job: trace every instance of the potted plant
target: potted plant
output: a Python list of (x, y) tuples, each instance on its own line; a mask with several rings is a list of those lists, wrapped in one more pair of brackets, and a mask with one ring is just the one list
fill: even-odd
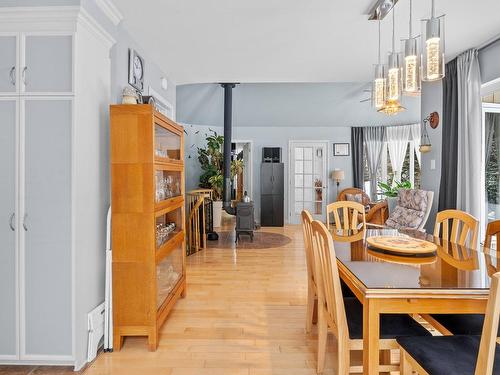
[(388, 183), (379, 182), (378, 185), (381, 190), (382, 195), (383, 195), (387, 198), (388, 204), (389, 212), (392, 212), (395, 206), (396, 206), (398, 194), (400, 189), (412, 189), (411, 183), (408, 179), (404, 181), (395, 181), (393, 185), (386, 184)]
[[(211, 134), (207, 134), (206, 139), (207, 144), (205, 148), (198, 148), (198, 158), (203, 172), (200, 177), (199, 187), (213, 190), (213, 223), (214, 227), (221, 227), (222, 209), (223, 179), (223, 151), (224, 137), (219, 135), (215, 131), (210, 130)], [(242, 171), (244, 166), (242, 160), (235, 160), (231, 162), (231, 178)]]

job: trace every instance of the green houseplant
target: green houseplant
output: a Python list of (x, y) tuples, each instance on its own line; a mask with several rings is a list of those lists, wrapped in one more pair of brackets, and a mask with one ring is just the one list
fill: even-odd
[[(221, 222), (222, 204), (223, 184), (224, 180), (223, 171), (223, 153), (224, 137), (218, 134), (214, 131), (210, 129), (210, 133), (206, 135), (206, 148), (198, 147), (198, 158), (202, 171), (199, 181), (199, 187), (213, 190), (214, 208), (214, 226), (219, 227)], [(242, 160), (233, 160), (231, 163), (231, 179), (243, 170), (244, 165)]]

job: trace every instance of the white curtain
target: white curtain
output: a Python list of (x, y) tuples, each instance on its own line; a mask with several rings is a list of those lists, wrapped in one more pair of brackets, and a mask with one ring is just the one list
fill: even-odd
[(414, 151), (415, 151), (419, 165), (420, 167), (421, 165), (421, 154), (419, 149), (421, 142), (421, 124), (418, 123), (416, 124), (409, 125), (410, 129), (410, 138), (413, 142)]
[(458, 146), (457, 175), (457, 208), (469, 213), (479, 219), (481, 212), (481, 198), (484, 187), (480, 185), (481, 178), (482, 120), (481, 85), (480, 71), (477, 50), (473, 49), (463, 53), (457, 57), (458, 125)]
[(376, 199), (377, 186), (377, 171), (379, 167), (381, 160), (381, 156), (383, 148), (385, 137), (385, 127), (366, 127), (363, 132), (364, 142), (366, 146), (366, 154), (368, 165), (368, 169), (370, 181), (370, 191), (371, 199), (374, 200)]
[(386, 131), (386, 136), (390, 160), (394, 174), (393, 185), (395, 184), (395, 181), (401, 181), (401, 173), (404, 162), (410, 134), (410, 126), (406, 125), (404, 126), (398, 126), (388, 127)]

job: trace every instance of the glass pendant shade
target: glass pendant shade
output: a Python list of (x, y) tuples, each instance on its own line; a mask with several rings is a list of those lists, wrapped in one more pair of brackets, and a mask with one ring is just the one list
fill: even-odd
[(431, 19), (423, 20), (422, 37), (423, 42), (421, 63), (422, 69), (422, 81), (434, 81), (442, 79), (445, 74), (444, 66), (445, 62), (444, 55), (445, 50), (444, 39), (444, 17), (431, 17)]
[(420, 67), (420, 59), (418, 51), (418, 38), (410, 38), (403, 41), (404, 45), (403, 46), (404, 53), (403, 62), (403, 94), (410, 96), (415, 96), (420, 95), (421, 90)]
[(383, 107), (385, 103), (386, 95), (386, 87), (385, 66), (382, 64), (376, 64), (375, 67), (373, 84), (372, 91), (372, 106), (377, 110)]
[(406, 110), (406, 108), (402, 106), (399, 100), (400, 99), (395, 100), (389, 99), (387, 99), (384, 106), (378, 110), (378, 112), (383, 113), (387, 115), (395, 115), (405, 110)]

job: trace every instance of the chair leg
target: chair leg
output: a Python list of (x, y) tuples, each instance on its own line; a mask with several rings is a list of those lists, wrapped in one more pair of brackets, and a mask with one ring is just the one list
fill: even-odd
[(325, 360), (327, 345), (328, 330), (328, 326), (326, 320), (323, 316), (323, 312), (318, 310), (318, 354), (317, 373), (320, 374), (323, 372), (325, 365)]
[(337, 341), (338, 351), (337, 349), (338, 357), (338, 361), (337, 374), (340, 375), (349, 375), (350, 371), (350, 351), (349, 344), (340, 340)]
[(315, 294), (312, 286), (310, 285), (308, 288), (307, 304), (306, 317), (306, 332), (310, 334), (312, 328), (314, 311), (315, 299)]
[(412, 375), (413, 372), (411, 366), (406, 357), (406, 353), (402, 350), (400, 350), (400, 375)]

